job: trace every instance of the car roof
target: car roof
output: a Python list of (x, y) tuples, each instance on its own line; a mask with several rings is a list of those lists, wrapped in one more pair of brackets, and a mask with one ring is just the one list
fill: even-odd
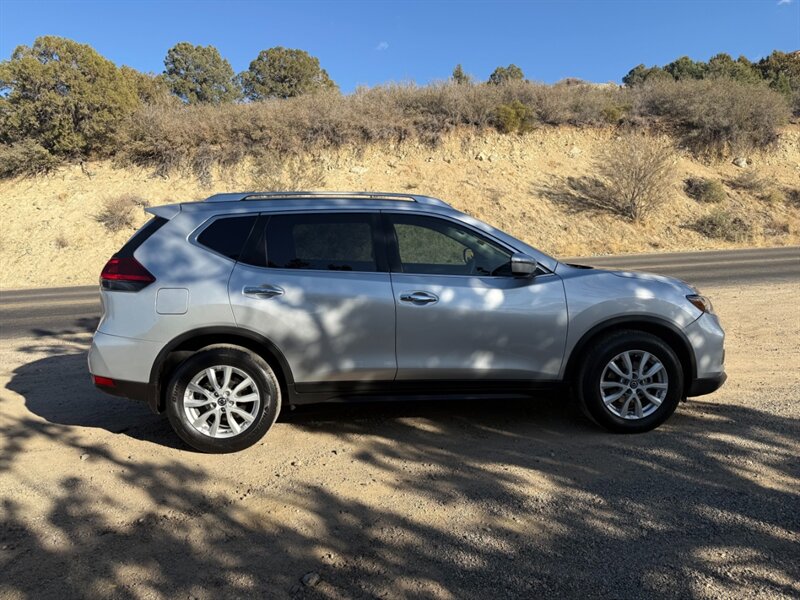
[(275, 212), (345, 210), (369, 210), (423, 212), (448, 216), (479, 229), (503, 241), (512, 247), (520, 246), (550, 270), (554, 270), (557, 263), (555, 259), (512, 236), (480, 220), (465, 214), (439, 199), (422, 195), (385, 192), (361, 192), (357, 191), (335, 192), (301, 191), (282, 191), (278, 192), (246, 192), (215, 194), (201, 201), (158, 206), (145, 209), (149, 213), (169, 219), (181, 212), (202, 213), (204, 217), (218, 215), (244, 214), (256, 212)]

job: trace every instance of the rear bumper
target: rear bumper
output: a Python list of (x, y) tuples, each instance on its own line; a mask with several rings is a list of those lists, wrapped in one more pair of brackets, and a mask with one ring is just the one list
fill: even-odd
[(110, 395), (147, 403), (151, 410), (156, 413), (160, 412), (158, 405), (158, 392), (154, 385), (147, 383), (118, 380), (114, 380), (113, 386), (95, 384), (95, 387), (99, 390)]
[(134, 382), (119, 380), (114, 380), (114, 385), (100, 385), (95, 382), (95, 387), (101, 391), (111, 395), (139, 401), (148, 401), (149, 383)]
[(688, 391), (688, 396), (695, 397), (712, 393), (721, 387), (727, 379), (727, 374), (723, 372), (718, 375), (710, 377), (705, 377), (696, 379), (692, 382)]
[(158, 394), (155, 385), (150, 382), (150, 372), (162, 345), (157, 343), (96, 332), (88, 355), (88, 365), (90, 374), (113, 379), (114, 386), (96, 385), (99, 390), (112, 395), (147, 402), (151, 409), (158, 411)]

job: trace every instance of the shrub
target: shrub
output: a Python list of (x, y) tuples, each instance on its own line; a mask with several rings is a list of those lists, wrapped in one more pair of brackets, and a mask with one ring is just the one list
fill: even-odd
[(789, 107), (785, 98), (765, 85), (752, 85), (721, 78), (710, 80), (691, 80), (672, 82), (658, 81), (635, 88), (636, 111), (638, 115), (647, 118), (660, 118), (682, 135), (684, 143), (696, 152), (716, 156), (724, 155), (733, 150), (769, 146), (777, 140), (779, 129), (788, 121)]
[(617, 143), (607, 146), (595, 163), (595, 170), (604, 186), (604, 192), (596, 199), (599, 207), (608, 209), (634, 221), (642, 220), (667, 200), (672, 190), (674, 178), (674, 166), (675, 158), (671, 145), (661, 139), (629, 133), (621, 138)]
[(533, 110), (518, 100), (514, 100), (509, 104), (500, 105), (497, 109), (497, 126), (500, 131), (504, 133), (511, 133), (516, 132), (521, 134), (531, 131), (534, 127), (535, 120)]
[(693, 224), (693, 229), (707, 237), (718, 239), (723, 239), (730, 242), (740, 242), (745, 241), (750, 237), (752, 230), (751, 225), (730, 211), (721, 209), (716, 209), (710, 214), (700, 218)]
[(33, 140), (27, 139), (16, 144), (6, 145), (0, 145), (0, 178), (6, 178), (20, 175), (31, 176), (45, 174), (55, 169), (61, 160), (51, 154), (44, 148)]
[(790, 189), (786, 191), (786, 197), (788, 202), (797, 206), (800, 207), (800, 188), (796, 189)]
[(124, 194), (122, 195), (110, 198), (105, 201), (101, 212), (95, 216), (95, 220), (103, 225), (109, 232), (117, 232), (127, 228), (132, 228), (134, 221), (134, 208), (147, 206), (147, 202), (138, 196), (130, 194)]
[(748, 192), (754, 195), (760, 195), (765, 193), (769, 185), (768, 180), (758, 175), (757, 171), (748, 169), (742, 172), (733, 179), (728, 182), (731, 187)]
[(727, 195), (723, 186), (719, 181), (702, 178), (690, 178), (685, 181), (685, 192), (692, 198), (698, 201), (708, 203), (719, 203), (726, 199)]

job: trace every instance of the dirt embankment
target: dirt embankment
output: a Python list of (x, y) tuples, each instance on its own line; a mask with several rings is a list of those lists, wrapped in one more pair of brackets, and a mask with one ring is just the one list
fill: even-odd
[[(277, 185), (336, 190), (378, 190), (426, 194), (443, 198), (456, 207), (500, 227), (547, 252), (560, 256), (754, 246), (794, 245), (800, 243), (800, 205), (795, 201), (770, 202), (749, 191), (726, 186), (727, 198), (718, 205), (703, 204), (686, 196), (681, 181), (688, 177), (705, 177), (729, 183), (743, 171), (729, 162), (703, 163), (684, 153), (678, 153), (678, 178), (671, 200), (643, 224), (630, 223), (617, 216), (585, 209), (565, 184), (567, 177), (592, 175), (592, 164), (600, 148), (614, 141), (614, 131), (562, 128), (541, 129), (525, 136), (453, 134), (434, 150), (412, 142), (397, 146), (374, 146), (323, 153), (303, 167), (310, 172), (299, 176), (277, 175)], [(112, 164), (104, 162), (64, 168), (49, 176), (0, 182), (0, 207), (3, 217), (0, 239), (1, 288), (94, 284), (104, 263), (147, 217), (138, 207), (131, 226), (112, 234), (96, 219), (108, 200), (129, 192), (153, 204), (201, 199), (213, 193), (257, 188), (253, 166), (244, 164), (215, 174), (212, 183), (204, 185), (190, 174), (158, 177), (145, 170), (115, 168)], [(787, 192), (800, 189), (800, 125), (786, 128), (775, 150), (751, 155), (752, 167), (771, 189)], [(752, 233), (738, 243), (703, 236), (691, 226), (699, 218), (722, 208), (746, 222)]]

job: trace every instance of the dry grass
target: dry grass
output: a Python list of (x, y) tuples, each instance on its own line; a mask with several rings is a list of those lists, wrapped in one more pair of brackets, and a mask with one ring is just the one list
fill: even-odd
[(642, 125), (666, 129), (679, 135), (683, 143), (702, 153), (721, 154), (733, 148), (767, 146), (775, 141), (779, 127), (787, 121), (789, 110), (786, 99), (765, 87), (746, 85), (727, 80), (661, 83), (632, 89), (588, 84), (558, 84), (550, 86), (526, 82), (516, 82), (500, 86), (476, 84), (390, 85), (358, 90), (353, 94), (320, 93), (284, 100), (215, 106), (146, 106), (121, 126), (117, 141), (117, 158), (122, 163), (152, 168), (161, 175), (180, 170), (191, 172), (208, 185), (213, 167), (229, 168), (247, 158), (259, 158), (266, 149), (278, 156), (298, 156), (346, 146), (361, 147), (376, 143), (397, 144), (412, 140), (435, 148), (445, 136), (456, 129), (470, 129), (480, 132), (492, 127), (504, 132), (527, 132), (546, 125), (572, 125), (580, 127), (597, 127), (612, 124)]
[(765, 193), (769, 186), (769, 180), (761, 175), (756, 171), (748, 168), (727, 182), (729, 186), (735, 189), (741, 190), (757, 196)]
[(135, 221), (134, 209), (141, 208), (149, 204), (142, 198), (132, 194), (124, 194), (106, 199), (100, 212), (95, 216), (95, 220), (103, 225), (108, 231), (113, 233), (127, 229), (132, 229)]

